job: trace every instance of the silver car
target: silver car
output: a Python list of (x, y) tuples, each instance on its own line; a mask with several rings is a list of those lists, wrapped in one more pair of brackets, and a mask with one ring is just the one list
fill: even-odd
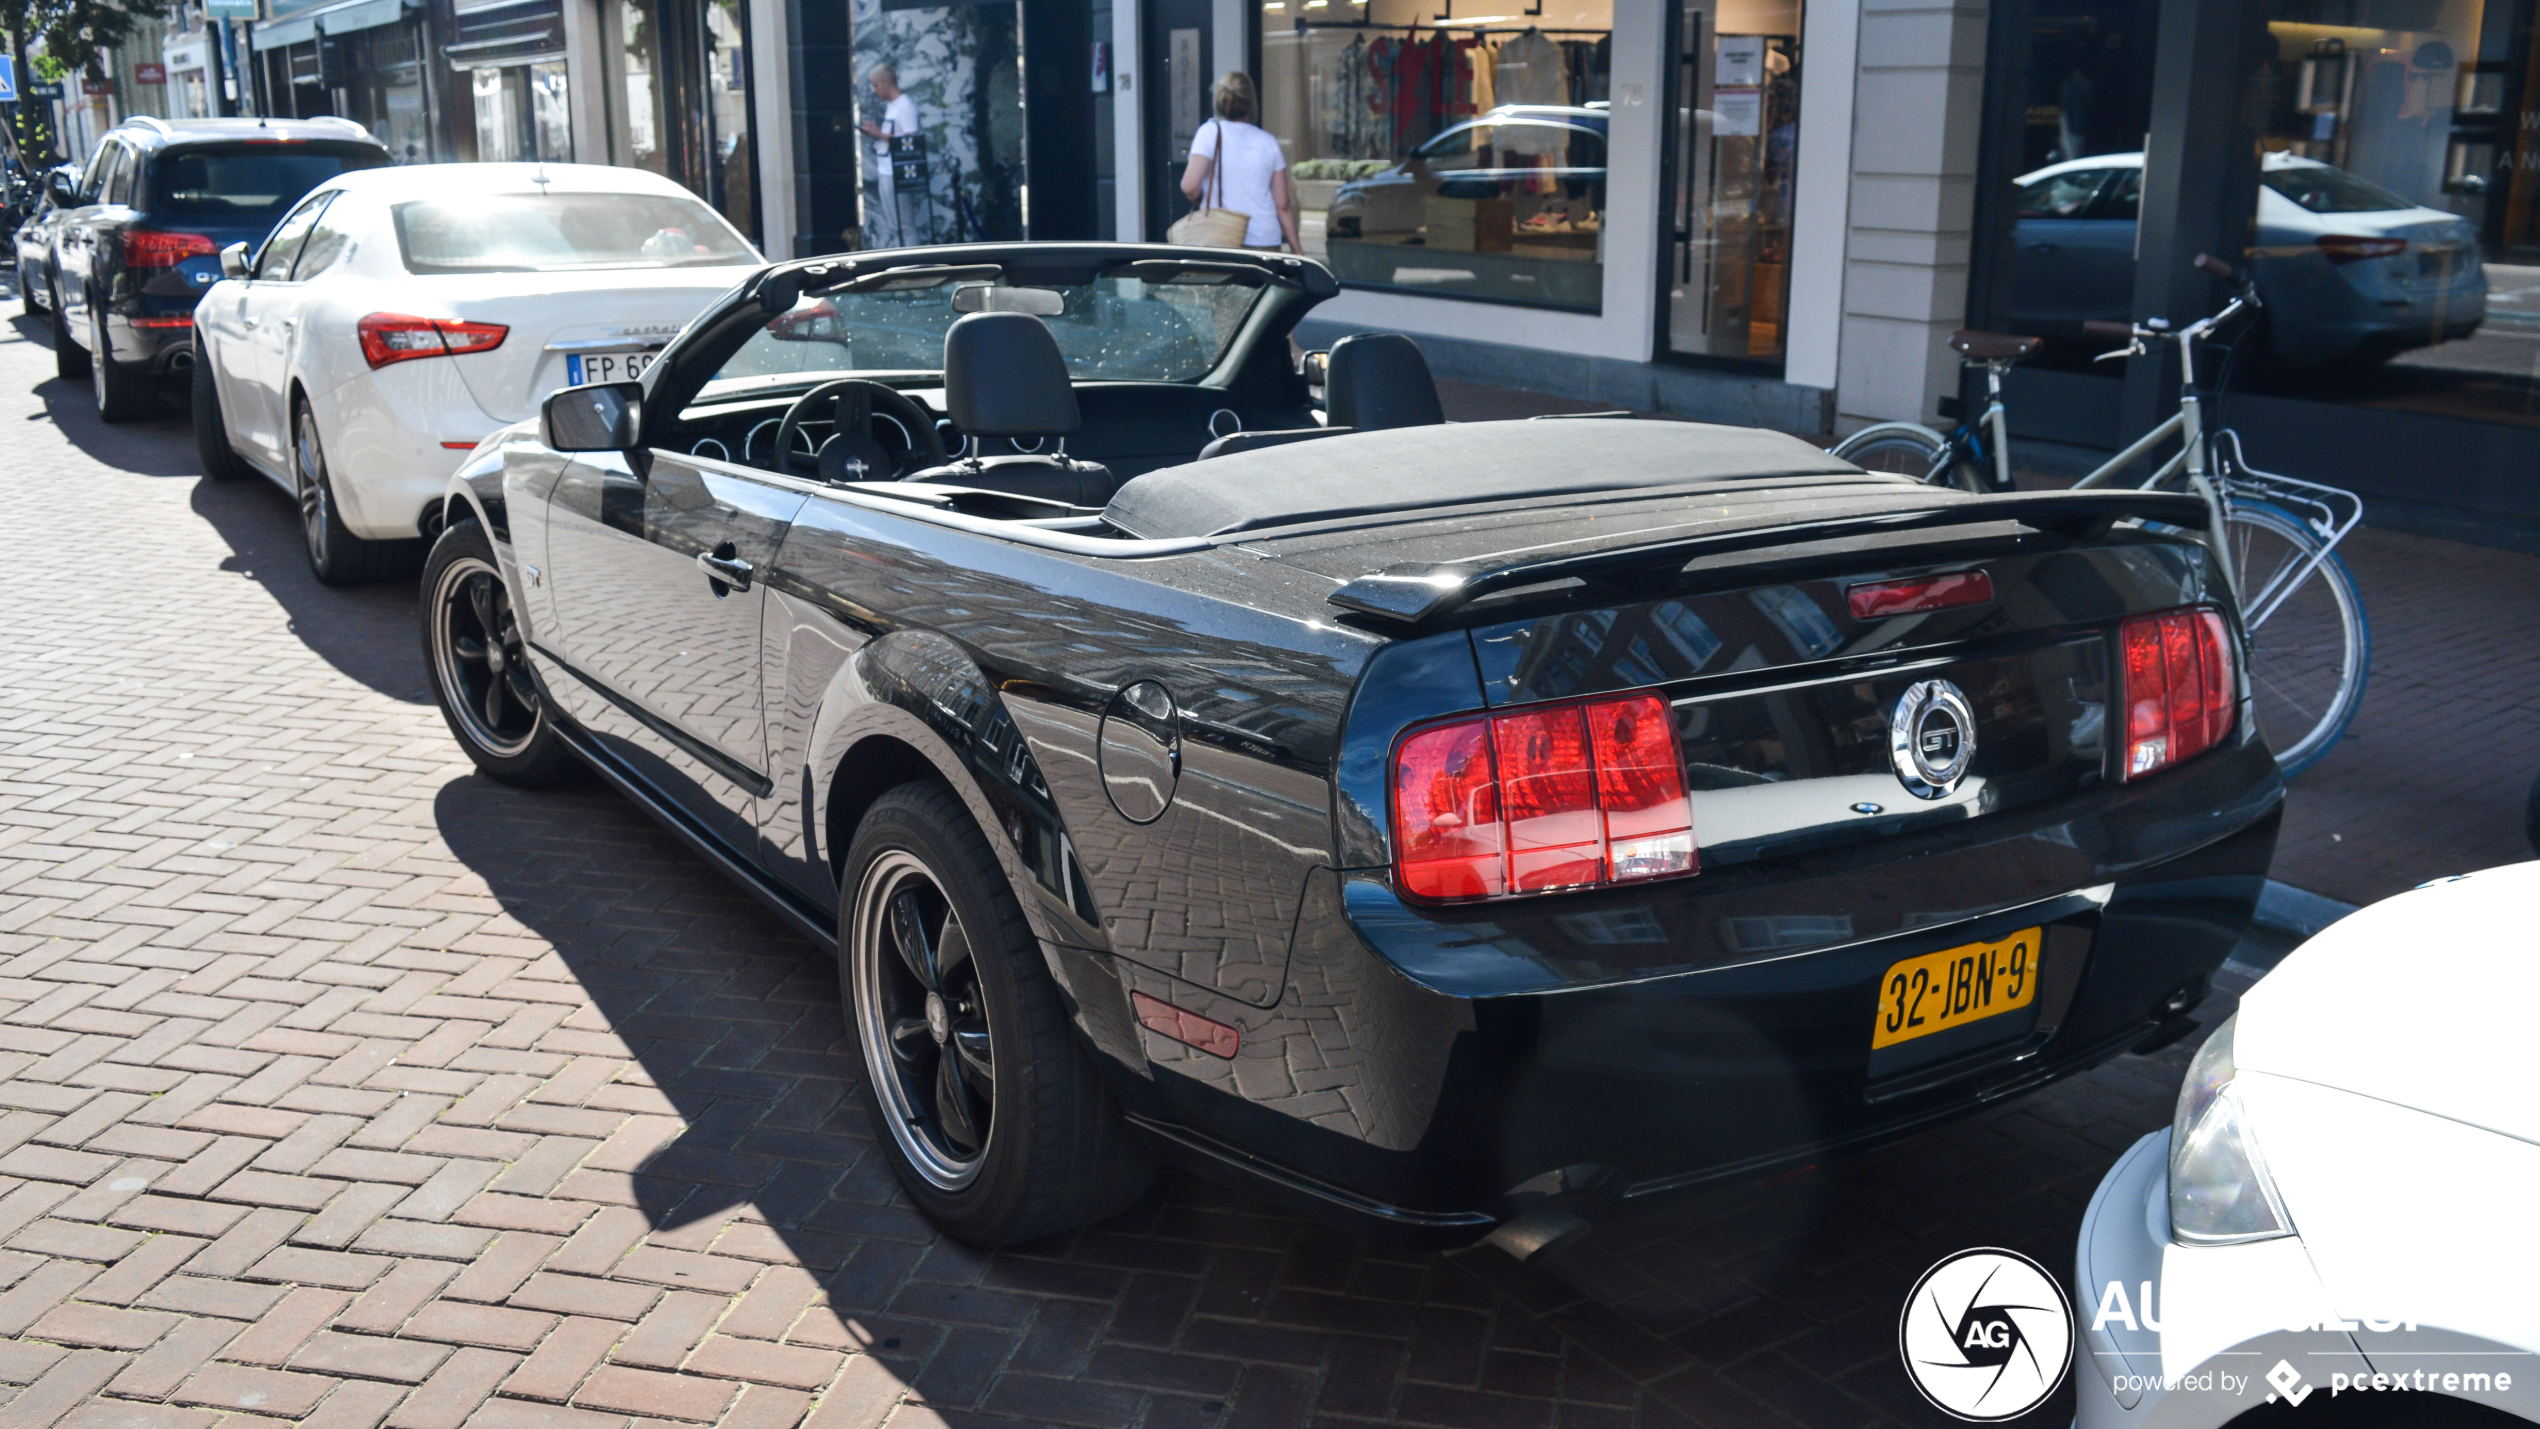
[[(2272, 355), (2295, 362), (2373, 361), (2472, 334), (2486, 317), (2487, 283), (2473, 224), (2459, 216), (2416, 204), (2330, 164), (2275, 152), (2264, 161), (2250, 264), (2266, 307)], [(2084, 320), (2125, 321), (2133, 289), (2135, 229), (2142, 175), (2141, 153), (2094, 155), (2041, 168), (2017, 179), (2011, 329), (2059, 340), (2076, 340)]]

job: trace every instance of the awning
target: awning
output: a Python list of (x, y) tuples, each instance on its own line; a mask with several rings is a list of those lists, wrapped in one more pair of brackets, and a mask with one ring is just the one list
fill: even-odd
[(465, 70), (563, 59), (565, 44), (561, 0), (498, 0), (494, 3), (473, 3), (457, 10), (451, 41), (443, 46), (444, 55), (455, 70)]
[(343, 0), (336, 4), (279, 19), (257, 23), (251, 30), (252, 49), (263, 51), (309, 41), (321, 35), (337, 36), (402, 22), (407, 14), (407, 0)]

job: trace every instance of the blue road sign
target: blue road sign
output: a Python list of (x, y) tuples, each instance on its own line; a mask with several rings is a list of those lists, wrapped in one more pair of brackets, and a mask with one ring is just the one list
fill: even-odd
[(15, 102), (19, 97), (15, 80), (13, 56), (0, 55), (0, 102)]

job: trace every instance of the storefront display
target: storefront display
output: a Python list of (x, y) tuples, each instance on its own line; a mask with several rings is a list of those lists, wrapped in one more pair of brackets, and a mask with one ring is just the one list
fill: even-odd
[(1306, 251), (1324, 259), (1346, 284), (1593, 312), (1602, 308), (1608, 103), (1613, 39), (1611, 0), (1554, 0), (1519, 15), (1482, 16), (1463, 23), (1412, 0), (1265, 0), (1262, 6), (1262, 123), (1283, 144)]
[(870, 84), (873, 71), (887, 65), (896, 77), (895, 88), (914, 106), (917, 146), (903, 144), (899, 164), (907, 182), (883, 182), (891, 161), (872, 138), (862, 140), (863, 235), (868, 244), (1016, 240), (1024, 235), (1025, 118), (1022, 101), (1022, 6), (1011, 3), (933, 5), (895, 0), (853, 0), (853, 34), (859, 121), (880, 125), (887, 107)]
[(565, 34), (561, 0), (473, 0), (457, 7), (444, 54), (460, 82), (468, 123), (460, 137), (478, 161), (569, 161), (575, 156), (565, 58)]
[(1676, 10), (1675, 112), (1672, 128), (1665, 316), (1669, 349), (1679, 354), (1777, 362), (1785, 351), (1801, 70), (1802, 9), (1799, 0), (1682, 0)]
[(611, 105), (612, 152), (617, 162), (658, 172), (689, 187), (755, 241), (760, 235), (751, 117), (748, 36), (740, 0), (619, 0), (603, 9), (624, 102)]

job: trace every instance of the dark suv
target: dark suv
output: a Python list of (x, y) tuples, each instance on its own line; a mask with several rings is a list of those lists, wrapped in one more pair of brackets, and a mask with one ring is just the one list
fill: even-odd
[(212, 119), (168, 121), (136, 116), (108, 132), (78, 181), (57, 172), (47, 183), (61, 215), (53, 241), (50, 303), (58, 374), (67, 379), (91, 378), (99, 414), (110, 423), (147, 415), (155, 409), (153, 379), (181, 371), (191, 362), (193, 312), (202, 293), (221, 278), (219, 252), (231, 243), (260, 244), (276, 221), (310, 189), (343, 171), (389, 165), (390, 152), (361, 126), (346, 120)]

